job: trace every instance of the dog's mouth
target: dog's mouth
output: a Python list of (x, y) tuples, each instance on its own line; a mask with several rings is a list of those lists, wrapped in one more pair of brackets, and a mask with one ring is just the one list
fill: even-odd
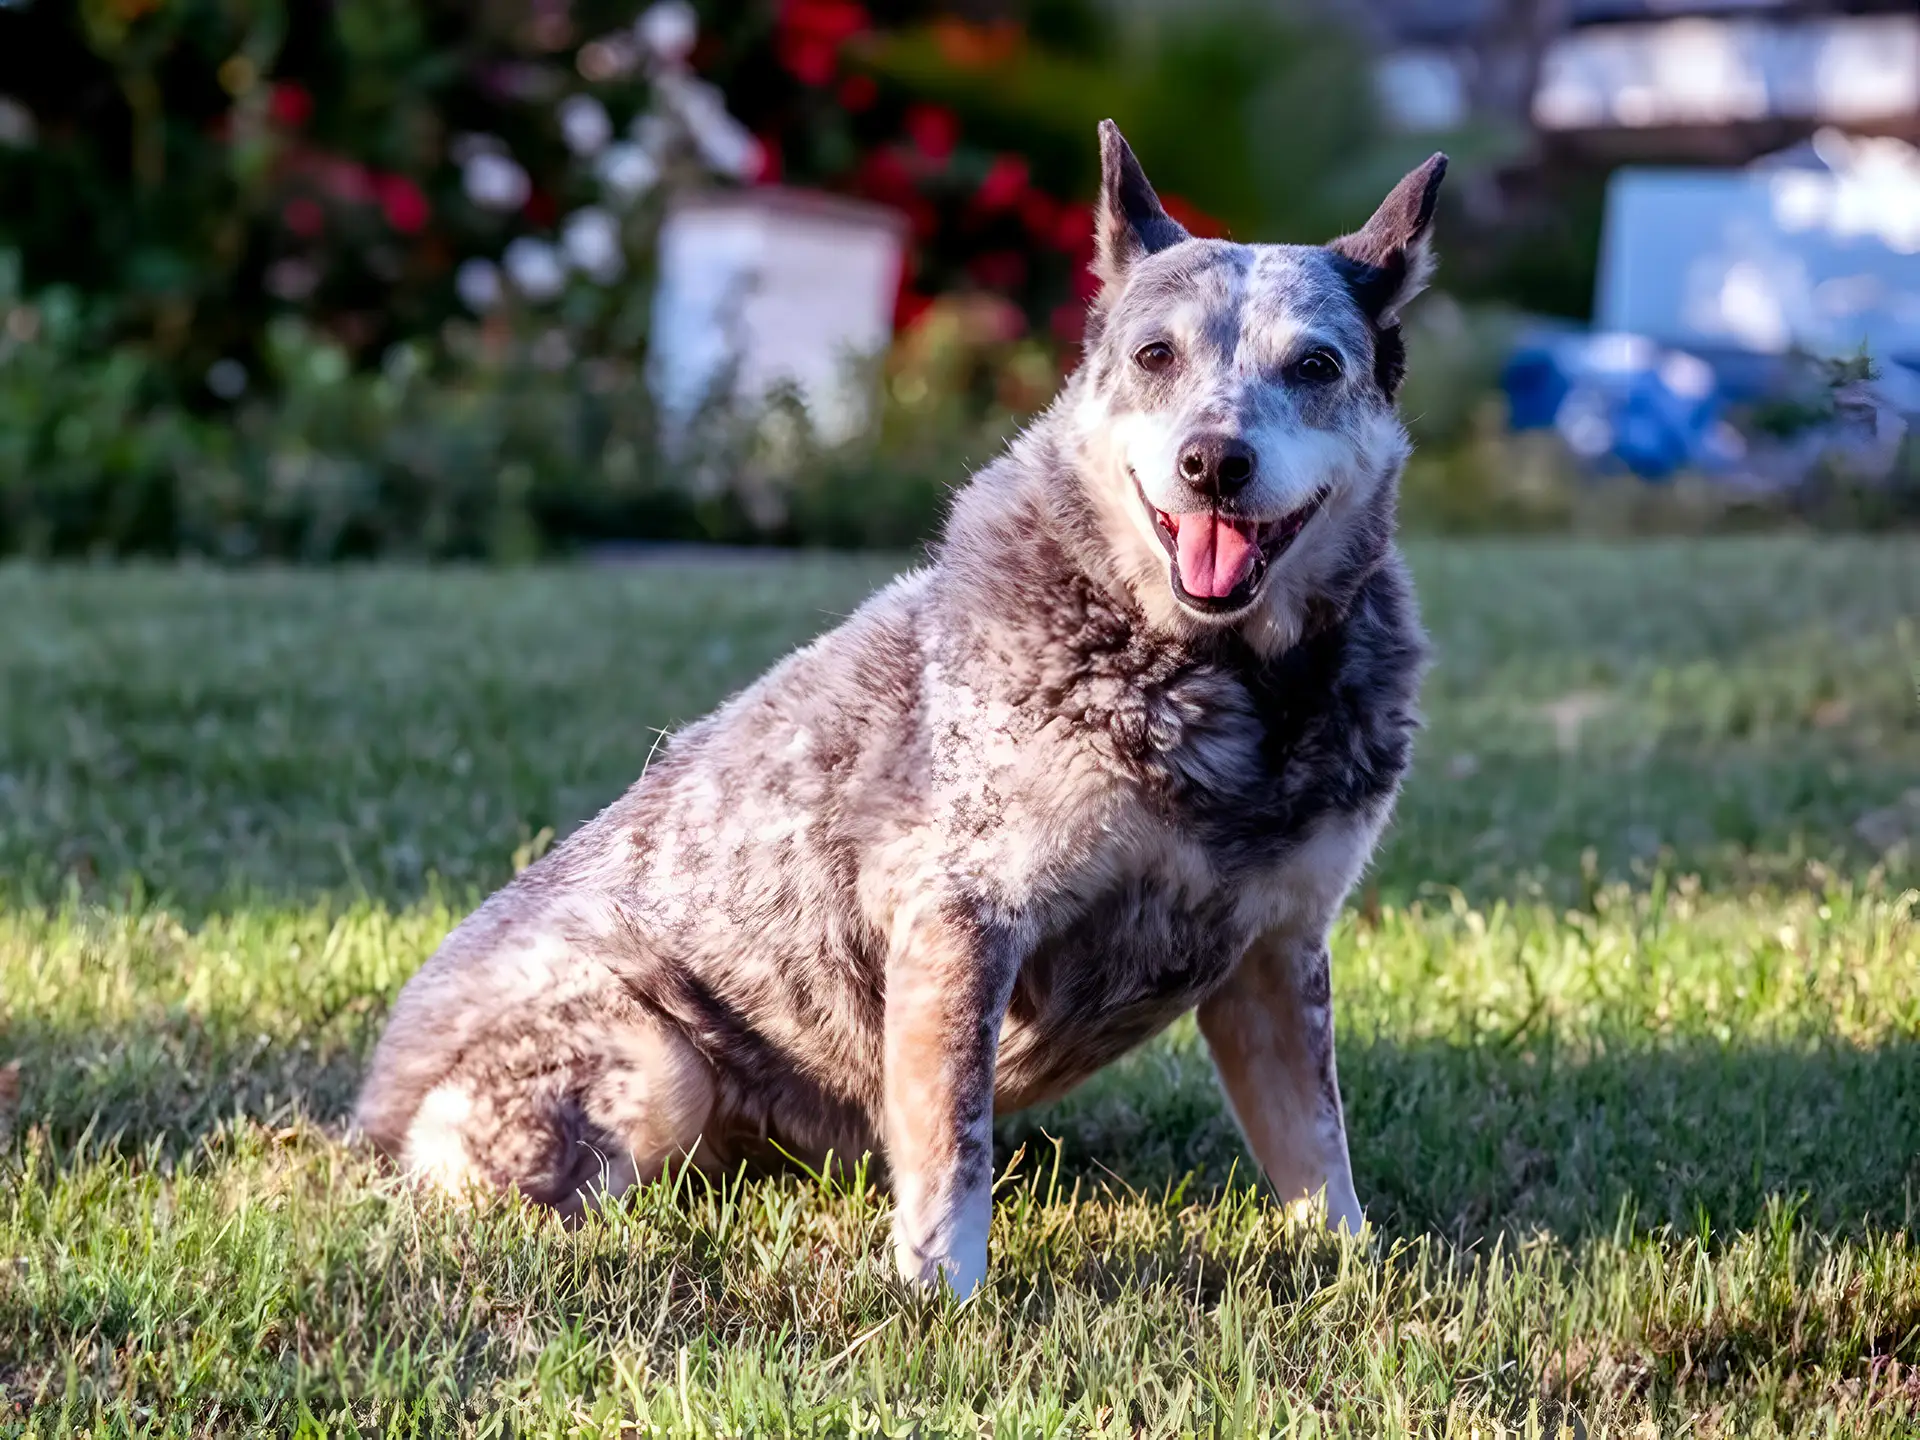
[(1172, 581), (1177, 597), (1191, 608), (1213, 614), (1230, 614), (1251, 605), (1271, 566), (1288, 550), (1327, 499), (1331, 487), (1322, 487), (1304, 504), (1276, 519), (1257, 521), (1211, 509), (1180, 513), (1162, 511), (1141, 496), (1155, 520), (1155, 528), (1169, 554)]

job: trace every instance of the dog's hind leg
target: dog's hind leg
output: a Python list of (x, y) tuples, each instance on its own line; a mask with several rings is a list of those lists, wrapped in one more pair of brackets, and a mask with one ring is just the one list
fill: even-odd
[(1357, 1231), (1363, 1219), (1353, 1183), (1335, 1064), (1328, 953), (1322, 930), (1309, 936), (1276, 932), (1256, 941), (1224, 986), (1199, 1007), (1198, 1021), (1243, 1134), (1281, 1200), (1291, 1202), (1324, 1196), (1328, 1225)]
[(602, 997), (593, 1005), (505, 1018), (466, 1047), (458, 1061), (425, 1095), (387, 1146), (405, 1169), (452, 1193), (476, 1186), (512, 1188), (574, 1220), (600, 1200), (657, 1177), (671, 1160), (694, 1151), (715, 1107), (715, 1081), (710, 1066), (684, 1036), (659, 1016), (623, 997)]

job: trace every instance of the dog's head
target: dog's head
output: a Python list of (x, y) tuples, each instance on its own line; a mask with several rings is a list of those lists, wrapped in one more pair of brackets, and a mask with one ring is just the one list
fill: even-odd
[(1068, 412), (1094, 509), (1132, 589), (1152, 614), (1183, 629), (1236, 625), (1281, 645), (1296, 631), (1300, 607), (1342, 562), (1355, 527), (1381, 524), (1408, 447), (1394, 404), (1404, 359), (1397, 317), (1430, 273), (1429, 232), (1446, 158), (1437, 154), (1401, 181), (1363, 229), (1324, 246), (1250, 245), (1194, 238), (1168, 215), (1117, 127), (1101, 125), (1103, 184), (1097, 208), (1097, 269), (1104, 286), (1090, 317), (1086, 361)]

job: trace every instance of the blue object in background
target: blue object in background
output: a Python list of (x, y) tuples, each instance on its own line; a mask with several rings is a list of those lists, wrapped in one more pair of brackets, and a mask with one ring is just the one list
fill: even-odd
[(1515, 349), (1500, 378), (1508, 399), (1511, 425), (1517, 430), (1555, 428), (1582, 462), (1599, 469), (1619, 465), (1647, 480), (1662, 480), (1683, 469), (1715, 470), (1733, 460), (1722, 421), (1723, 398), (1713, 367), (1695, 355), (1662, 347), (1645, 336), (1556, 331), (1537, 333)]

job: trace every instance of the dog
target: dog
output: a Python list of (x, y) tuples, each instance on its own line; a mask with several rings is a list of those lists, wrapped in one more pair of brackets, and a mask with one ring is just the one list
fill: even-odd
[(1399, 314), (1426, 282), (1442, 154), (1407, 175), (1362, 229), (1319, 248), (1194, 238), (1169, 216), (1119, 129), (1104, 122), (1093, 300), (1081, 363), (1051, 407), (957, 493), (930, 562), (878, 591), (848, 620), (670, 741), (626, 793), (461, 922), (398, 997), (358, 1102), (357, 1127), (404, 1167), (448, 1188), (508, 1187), (571, 1216), (677, 1162), (704, 1166), (875, 1155), (891, 1183), (895, 1260), (908, 1281), (970, 1293), (987, 1273), (994, 1116), (1052, 1100), (1193, 1009), (1246, 1142), (1279, 1196), (1323, 1205), (1331, 1226), (1360, 1228), (1335, 1064), (1327, 935), (1386, 823), (1409, 760), (1426, 645), (1393, 531), (1398, 480), (1410, 448), (1394, 404), (1405, 361)]

